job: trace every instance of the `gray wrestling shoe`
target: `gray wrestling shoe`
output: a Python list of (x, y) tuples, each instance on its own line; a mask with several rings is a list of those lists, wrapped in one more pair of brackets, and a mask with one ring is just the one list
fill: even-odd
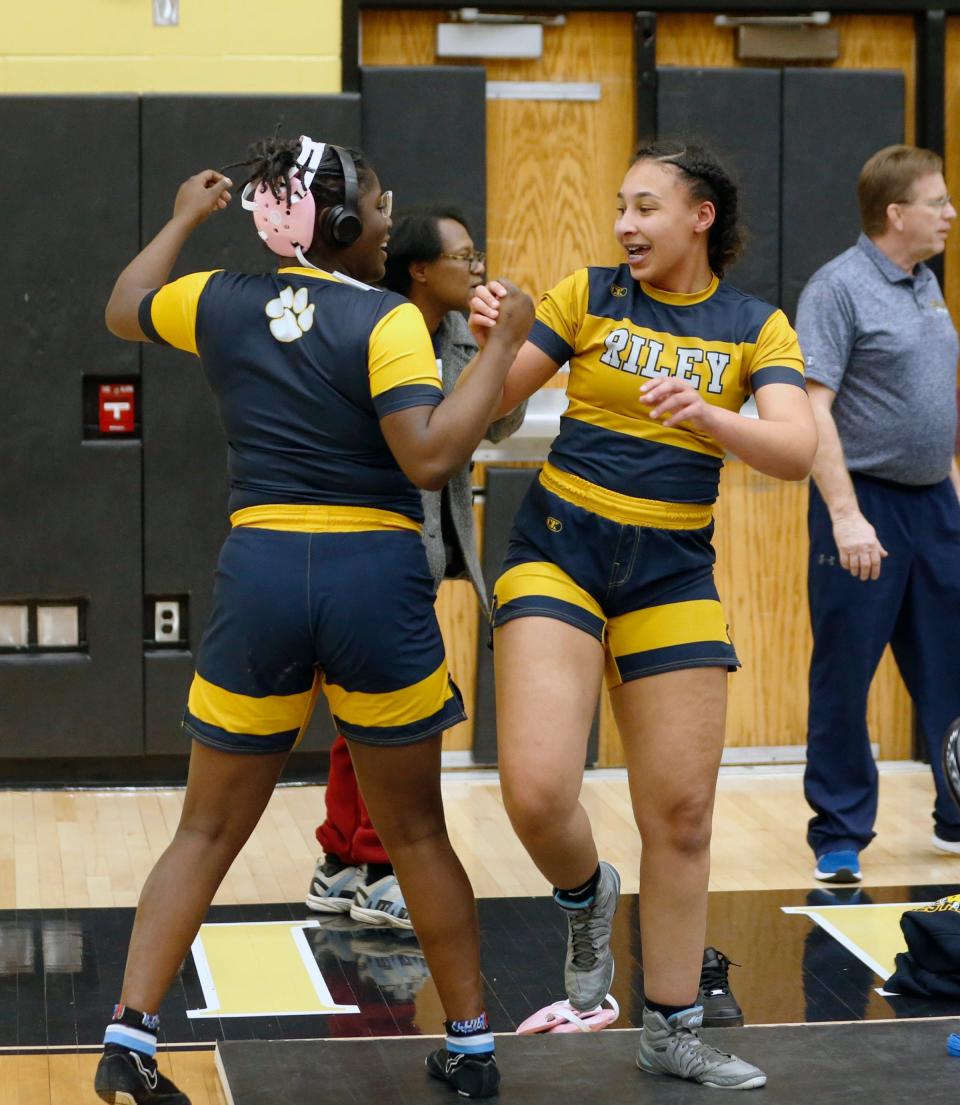
[(724, 1053), (702, 1041), (697, 1031), (702, 1023), (703, 1009), (699, 1006), (673, 1015), (668, 1021), (659, 1013), (644, 1008), (642, 1018), (642, 1032), (636, 1061), (638, 1068), (649, 1073), (667, 1074), (714, 1088), (746, 1090), (763, 1087), (767, 1076), (758, 1068), (734, 1056)]
[(614, 971), (614, 962), (610, 947), (612, 921), (618, 905), (620, 886), (620, 880), (616, 869), (606, 862), (600, 862), (601, 872), (594, 901), (590, 907), (577, 910), (565, 909), (568, 921), (568, 940), (564, 979), (568, 999), (574, 1008), (581, 1011), (593, 1009), (601, 1003), (610, 990)]

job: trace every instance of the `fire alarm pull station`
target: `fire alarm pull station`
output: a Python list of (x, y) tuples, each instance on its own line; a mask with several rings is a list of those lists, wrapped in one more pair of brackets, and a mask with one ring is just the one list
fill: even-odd
[(102, 434), (133, 434), (135, 430), (136, 418), (135, 404), (136, 400), (134, 384), (101, 383), (98, 390), (99, 400), (99, 429)]

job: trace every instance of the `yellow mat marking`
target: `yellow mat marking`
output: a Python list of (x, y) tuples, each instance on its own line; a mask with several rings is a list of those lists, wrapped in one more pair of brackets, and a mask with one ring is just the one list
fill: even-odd
[(204, 924), (191, 948), (206, 1002), (206, 1008), (186, 1011), (189, 1018), (269, 1016), (360, 1013), (357, 1005), (339, 1005), (334, 1002), (308, 942), (305, 930), (318, 927), (318, 921)]
[(860, 904), (813, 907), (782, 907), (784, 913), (805, 915), (821, 927), (884, 980), (894, 974), (896, 954), (908, 950), (900, 926), (900, 919), (905, 911), (920, 908), (929, 902), (888, 904)]

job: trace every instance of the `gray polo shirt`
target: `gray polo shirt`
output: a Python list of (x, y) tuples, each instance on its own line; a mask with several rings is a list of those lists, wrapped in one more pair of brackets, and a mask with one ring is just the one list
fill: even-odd
[(949, 476), (957, 425), (956, 405), (958, 338), (934, 273), (922, 263), (909, 275), (885, 255), (866, 235), (861, 234), (856, 245), (826, 264), (811, 277), (799, 300), (796, 327), (805, 361), (807, 378), (823, 384), (837, 393), (832, 410), (849, 470), (911, 485), (930, 485)]

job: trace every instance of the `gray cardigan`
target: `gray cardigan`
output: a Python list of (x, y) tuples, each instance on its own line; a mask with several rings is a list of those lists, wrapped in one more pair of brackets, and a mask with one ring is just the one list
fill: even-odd
[[(454, 525), (454, 535), (460, 546), (467, 572), (485, 612), (489, 614), (489, 603), (476, 547), (472, 505), (472, 479), (469, 464), (456, 473), (447, 484), (450, 510)], [(446, 395), (452, 391), (463, 370), (479, 349), (466, 322), (458, 312), (452, 311), (445, 316), (437, 333), (442, 364), (443, 390)], [(429, 565), (437, 589), (444, 576), (446, 558), (441, 523), (441, 492), (421, 491), (425, 518), (423, 536)], [(523, 421), (526, 403), (491, 424), (484, 437), (495, 444), (513, 434)]]

